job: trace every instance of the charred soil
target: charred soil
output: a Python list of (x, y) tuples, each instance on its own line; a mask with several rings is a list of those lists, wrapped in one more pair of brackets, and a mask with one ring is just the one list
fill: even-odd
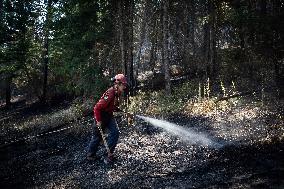
[[(250, 123), (259, 123), (255, 125), (251, 124), (238, 124), (235, 120), (229, 121), (234, 112), (230, 112), (225, 115), (211, 116), (189, 116), (185, 114), (171, 115), (166, 119), (183, 126), (191, 128), (198, 132), (205, 133), (220, 143), (224, 144), (223, 148), (216, 149), (184, 142), (177, 137), (172, 136), (162, 130), (153, 127), (137, 119), (134, 126), (126, 127), (123, 121), (119, 123), (120, 129), (120, 138), (116, 153), (117, 159), (113, 165), (105, 166), (102, 160), (90, 161), (86, 160), (86, 148), (91, 137), (93, 117), (86, 117), (67, 123), (62, 124), (60, 128), (74, 126), (69, 129), (47, 134), (17, 142), (0, 148), (0, 188), (7, 188), (284, 188), (284, 142), (278, 137), (283, 134), (281, 128), (276, 129), (265, 122), (269, 118), (259, 115), (250, 119)], [(46, 112), (31, 113), (27, 111), (27, 113), (19, 111), (17, 120), (10, 118), (9, 123), (13, 122), (18, 123), (38, 114), (45, 114)], [(6, 133), (2, 134), (2, 141), (9, 140), (15, 131), (4, 129), (7, 122), (7, 118), (1, 123), (1, 127)], [(98, 155), (103, 158), (106, 152), (103, 147), (99, 150)], [(46, 131), (35, 127), (32, 134)]]

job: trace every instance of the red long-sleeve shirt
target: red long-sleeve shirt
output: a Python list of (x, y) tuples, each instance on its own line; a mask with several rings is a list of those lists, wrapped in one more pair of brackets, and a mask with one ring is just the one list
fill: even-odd
[(102, 112), (105, 112), (109, 114), (109, 115), (113, 115), (113, 112), (119, 110), (118, 105), (119, 105), (119, 101), (118, 100), (119, 94), (117, 90), (113, 87), (111, 87), (105, 92), (97, 103), (94, 107), (94, 116), (97, 122), (101, 122), (102, 120)]

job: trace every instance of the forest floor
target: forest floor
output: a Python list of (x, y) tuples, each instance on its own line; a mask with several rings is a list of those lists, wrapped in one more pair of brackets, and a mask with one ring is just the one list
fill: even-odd
[[(190, 128), (197, 132), (205, 134), (212, 139), (224, 145), (220, 148), (213, 148), (185, 142), (140, 120), (136, 120), (134, 126), (126, 127), (124, 121), (118, 120), (120, 131), (120, 137), (116, 152), (117, 159), (112, 166), (105, 166), (102, 160), (90, 161), (86, 160), (86, 149), (91, 138), (93, 118), (88, 116), (79, 119), (61, 120), (62, 116), (70, 114), (69, 103), (43, 108), (36, 104), (26, 105), (19, 105), (10, 111), (1, 109), (0, 121), (1, 125), (0, 142), (0, 188), (266, 188), (284, 188), (284, 139), (283, 102), (276, 103), (262, 107), (255, 104), (248, 99), (249, 103), (244, 106), (236, 107), (228, 111), (216, 111), (203, 114), (194, 113), (190, 114), (184, 113), (170, 115), (164, 119), (184, 127)], [(39, 133), (43, 134), (37, 137), (30, 137), (5, 146), (5, 142), (18, 138), (37, 135)], [(53, 123), (51, 119), (60, 119), (59, 124), (52, 128)], [(101, 156), (105, 155), (104, 147), (97, 152)], [(57, 132), (51, 131), (67, 127), (71, 128)]]

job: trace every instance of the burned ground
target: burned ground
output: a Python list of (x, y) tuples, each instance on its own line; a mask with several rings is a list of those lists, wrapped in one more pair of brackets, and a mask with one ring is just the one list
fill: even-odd
[[(16, 133), (11, 129), (5, 129), (4, 127), (20, 123), (39, 114), (50, 114), (49, 110), (32, 114), (19, 111), (16, 122), (13, 117), (1, 122), (2, 136), (1, 142), (6, 141), (12, 136), (19, 137), (23, 134), (43, 132), (49, 130), (73, 126), (72, 128), (59, 132), (47, 134), (38, 137), (25, 140), (1, 147), (0, 180), (0, 188), (284, 188), (284, 164), (283, 160), (284, 154), (284, 146), (282, 138), (283, 132), (283, 126), (273, 114), (252, 108), (248, 108), (241, 111), (237, 110), (227, 113), (222, 112), (209, 116), (181, 114), (174, 114), (167, 117), (167, 119), (182, 126), (191, 128), (198, 132), (204, 133), (224, 146), (220, 148), (211, 148), (185, 142), (142, 121), (137, 119), (134, 126), (126, 127), (123, 121), (119, 124), (121, 136), (116, 152), (117, 160), (113, 166), (105, 166), (102, 161), (86, 161), (86, 149), (91, 136), (93, 119), (89, 116), (60, 124), (53, 128), (39, 128), (45, 125), (36, 125), (33, 129), (25, 128)], [(98, 153), (102, 158), (106, 152), (101, 148)], [(55, 112), (67, 107), (63, 106), (53, 110)]]

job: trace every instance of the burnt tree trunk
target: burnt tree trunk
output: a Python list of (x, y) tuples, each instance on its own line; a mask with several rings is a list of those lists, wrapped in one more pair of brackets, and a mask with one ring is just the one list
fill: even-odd
[(124, 1), (122, 0), (118, 0), (118, 7), (119, 23), (119, 37), (120, 51), (121, 57), (122, 69), (125, 74), (127, 69), (125, 66), (126, 64), (125, 51), (124, 32)]
[(156, 55), (157, 51), (158, 41), (158, 36), (157, 32), (158, 34), (157, 27), (157, 20), (156, 22), (155, 20), (153, 29), (155, 33), (153, 37), (154, 37), (153, 41), (152, 42), (150, 54), (150, 66), (153, 73), (154, 73), (155, 65), (157, 57)]
[(51, 5), (52, 1), (50, 0), (48, 0), (47, 3), (47, 12), (46, 16), (45, 31), (44, 48), (43, 56), (44, 56), (43, 76), (43, 92), (41, 101), (44, 103), (46, 102), (47, 90), (47, 85), (48, 73), (49, 55), (49, 32), (51, 12)]
[(163, 58), (164, 71), (165, 77), (165, 86), (166, 94), (171, 94), (171, 85), (170, 80), (169, 63), (169, 38), (169, 19), (168, 12), (169, 4), (169, 0), (165, 0), (163, 3), (163, 53), (164, 57)]
[(190, 10), (189, 8), (190, 13), (189, 11), (190, 17), (190, 41), (192, 49), (193, 57), (194, 57), (196, 53), (195, 36), (195, 30), (196, 14), (195, 1), (189, 1), (190, 4), (189, 5)]
[(147, 17), (149, 14), (150, 4), (150, 0), (146, 0), (146, 4), (145, 6), (143, 15), (141, 23), (140, 40), (138, 53), (137, 58), (137, 60), (136, 65), (137, 63), (136, 70), (136, 76), (137, 78), (138, 74), (140, 68), (141, 60), (140, 61), (141, 57), (142, 49), (145, 39), (147, 20), (148, 20)]
[[(281, 50), (278, 40), (282, 38), (283, 40), (283, 32), (280, 31), (276, 29), (273, 33), (273, 37), (272, 51), (273, 56), (272, 54), (273, 59), (272, 59), (274, 66), (274, 72), (275, 78), (274, 78), (276, 85), (278, 89), (279, 94), (279, 98), (284, 98), (284, 64), (282, 60), (283, 60), (283, 54)], [(272, 4), (273, 9), (271, 10), (273, 11), (272, 14), (274, 17), (279, 17), (279, 16), (281, 13), (281, 1), (277, 0), (274, 0)], [(266, 8), (262, 8), (265, 9), (266, 12)], [(262, 3), (265, 4), (265, 2)], [(265, 5), (261, 6), (264, 7), (264, 6)]]
[(210, 45), (209, 62), (210, 68), (209, 77), (211, 81), (216, 77), (218, 69), (217, 70), (216, 59), (216, 4), (215, 6), (214, 2), (211, 2), (209, 6), (210, 6), (210, 17), (209, 22), (210, 30), (210, 34), (209, 38), (210, 42), (209, 47)]
[(281, 65), (281, 64), (275, 56), (274, 56), (273, 60), (274, 66), (275, 78), (275, 82), (278, 89), (280, 99), (284, 97), (284, 86), (283, 88), (284, 84), (284, 65)]
[(203, 34), (204, 32), (203, 41), (203, 60), (206, 65), (206, 77), (205, 75), (206, 79), (209, 75), (210, 71), (209, 56), (210, 58), (210, 31), (209, 24), (207, 23), (205, 23), (203, 27)]
[(184, 11), (183, 29), (184, 37), (183, 36), (184, 39), (182, 43), (182, 49), (183, 55), (182, 57), (183, 61), (183, 65), (187, 73), (190, 69), (192, 70), (197, 69), (195, 68), (193, 63), (196, 52), (195, 37), (195, 28), (196, 16), (195, 5), (194, 1), (189, 1), (184, 3), (185, 8)]
[(133, 88), (134, 86), (134, 77), (133, 60), (133, 48), (134, 50), (133, 41), (133, 37), (134, 13), (135, 3), (134, 5), (134, 0), (129, 0), (130, 2), (129, 1), (130, 6), (129, 11), (128, 27), (129, 33), (128, 58), (128, 75), (127, 75), (129, 79), (130, 89), (130, 95), (133, 96), (134, 92)]
[(133, 72), (133, 30), (134, 8), (134, 0), (119, 0), (118, 3), (119, 26), (119, 37), (120, 49), (122, 68), (123, 73), (127, 76), (130, 87), (130, 93), (132, 96), (133, 92), (134, 75)]
[(12, 76), (8, 75), (7, 76), (5, 79), (5, 90), (6, 96), (5, 94), (6, 98), (6, 107), (9, 108), (10, 108), (11, 104), (11, 90)]

